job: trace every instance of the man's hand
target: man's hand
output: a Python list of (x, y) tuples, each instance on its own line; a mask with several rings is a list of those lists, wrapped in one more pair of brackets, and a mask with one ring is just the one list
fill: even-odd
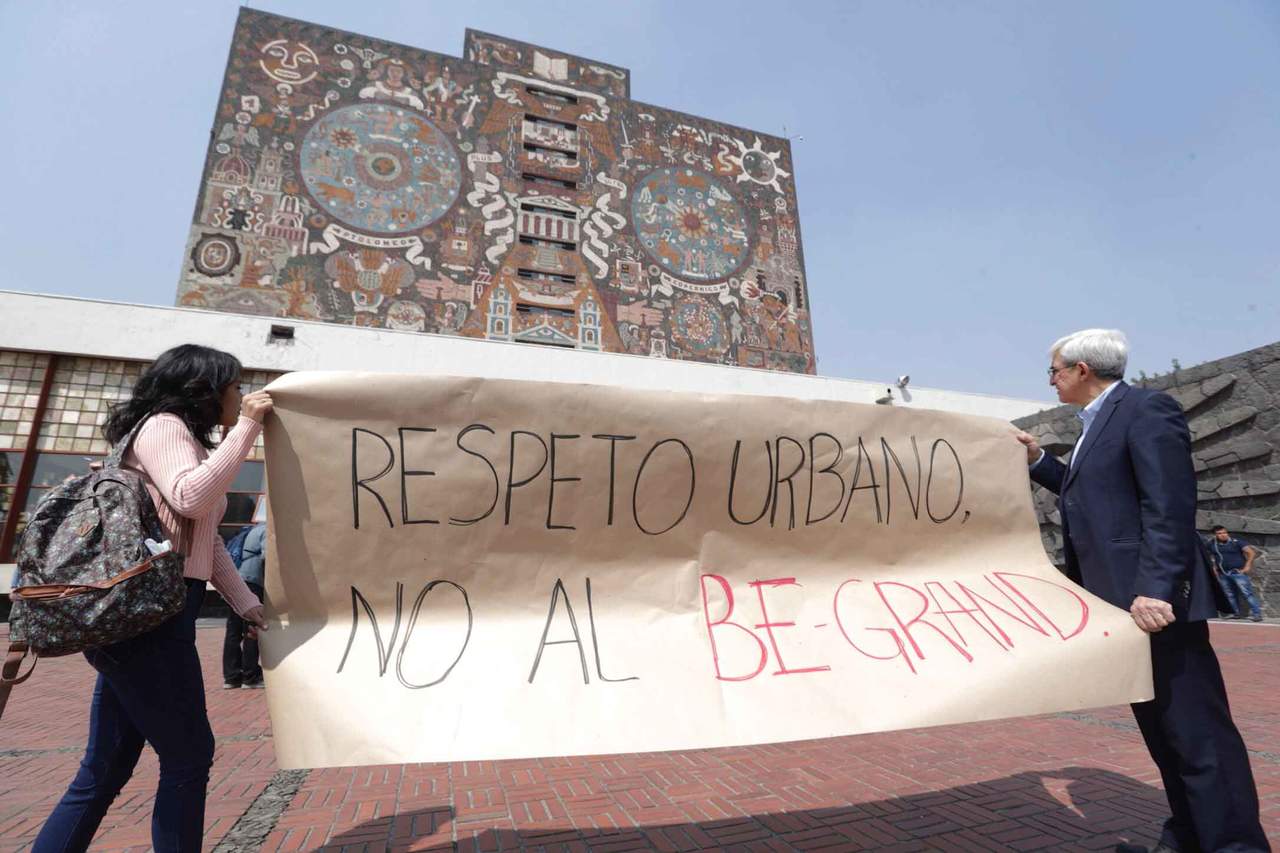
[(1029, 465), (1034, 464), (1039, 458), (1041, 454), (1041, 450), (1034, 436), (1024, 431), (1018, 430), (1015, 433), (1016, 439), (1027, 448), (1027, 460)]
[(1141, 596), (1137, 596), (1132, 603), (1130, 609), (1131, 615), (1137, 625), (1144, 631), (1148, 633), (1156, 633), (1176, 621), (1171, 604), (1158, 599)]

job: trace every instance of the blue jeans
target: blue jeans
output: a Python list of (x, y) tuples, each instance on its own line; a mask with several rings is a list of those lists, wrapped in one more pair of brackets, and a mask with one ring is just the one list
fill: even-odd
[(1242, 597), (1250, 609), (1250, 616), (1261, 616), (1261, 605), (1248, 575), (1236, 570), (1225, 569), (1220, 571), (1219, 576), (1224, 591), (1233, 611), (1238, 615), (1242, 615), (1239, 602)]
[(92, 699), (87, 747), (78, 772), (36, 839), (32, 853), (85, 851), (111, 803), (131, 776), (145, 742), (151, 744), (159, 757), (160, 774), (152, 818), (152, 840), (157, 853), (201, 850), (207, 784), (214, 751), (214, 741), (207, 715), (203, 680), (195, 643), (195, 621), (204, 594), (205, 582), (188, 580), (185, 610), (149, 632), (126, 641), (86, 652), (85, 657), (98, 673)]

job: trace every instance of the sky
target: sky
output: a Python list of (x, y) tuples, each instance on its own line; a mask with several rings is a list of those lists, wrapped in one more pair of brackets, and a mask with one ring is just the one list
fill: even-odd
[[(457, 56), (467, 26), (627, 67), (637, 100), (796, 139), (793, 146), (803, 247), (820, 375), (888, 382), (909, 373), (912, 385), (1052, 401), (1045, 374), (1048, 346), (1062, 334), (1091, 326), (1121, 327), (1131, 340), (1130, 375), (1158, 374), (1280, 340), (1280, 2), (1107, 1), (1059, 2), (760, 2), (600, 0), (593, 2), (359, 2), (253, 0), (255, 8)], [(4, 199), (0, 206), (0, 288), (172, 306), (237, 10), (235, 2), (0, 2), (0, 104)]]

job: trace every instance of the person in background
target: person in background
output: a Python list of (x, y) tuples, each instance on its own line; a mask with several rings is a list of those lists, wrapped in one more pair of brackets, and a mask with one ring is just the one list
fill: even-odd
[[(245, 688), (260, 688), (264, 686), (262, 670), (260, 664), (256, 630), (234, 611), (228, 615), (222, 657), (224, 689)], [(248, 528), (239, 549), (238, 573), (250, 590), (260, 599), (263, 597), (266, 523), (258, 523)]]
[[(195, 643), (195, 623), (208, 581), (248, 623), (267, 629), (261, 602), (240, 577), (217, 532), (229, 488), (273, 405), (265, 391), (240, 395), (241, 363), (229, 353), (198, 345), (182, 345), (162, 353), (139, 377), (130, 399), (113, 408), (103, 430), (108, 441), (115, 445), (142, 423), (122, 463), (143, 476), (167, 538), (184, 558), (187, 593), (185, 610), (155, 628), (125, 641), (90, 650), (84, 656), (98, 674), (91, 701), (87, 745), (77, 774), (35, 839), (33, 853), (86, 851), (108, 808), (132, 774), (145, 743), (151, 745), (159, 758), (159, 777), (150, 826), (156, 853), (197, 852), (201, 850), (207, 786), (214, 753), (214, 741), (207, 713), (201, 667)], [(217, 426), (231, 427), (216, 448), (212, 437)]]
[(1213, 536), (1208, 544), (1216, 572), (1233, 611), (1227, 618), (1245, 618), (1240, 605), (1241, 598), (1249, 606), (1251, 621), (1259, 622), (1263, 619), (1261, 604), (1249, 577), (1258, 550), (1242, 540), (1232, 537), (1225, 526), (1218, 525), (1212, 528)]

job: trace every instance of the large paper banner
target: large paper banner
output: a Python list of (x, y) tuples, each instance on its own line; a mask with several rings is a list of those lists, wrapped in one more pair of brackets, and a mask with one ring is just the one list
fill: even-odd
[(596, 385), (395, 375), (294, 373), (269, 386), (276, 406), (266, 434), (272, 540), (266, 590), (275, 625), (264, 640), (269, 703), (279, 764), (285, 768), (670, 750), (794, 740), (1102, 706), (1151, 698), (1148, 640), (1127, 615), (1066, 580), (1045, 558), (1032, 509), (1024, 452), (999, 420), (838, 402), (729, 395), (648, 392)]

